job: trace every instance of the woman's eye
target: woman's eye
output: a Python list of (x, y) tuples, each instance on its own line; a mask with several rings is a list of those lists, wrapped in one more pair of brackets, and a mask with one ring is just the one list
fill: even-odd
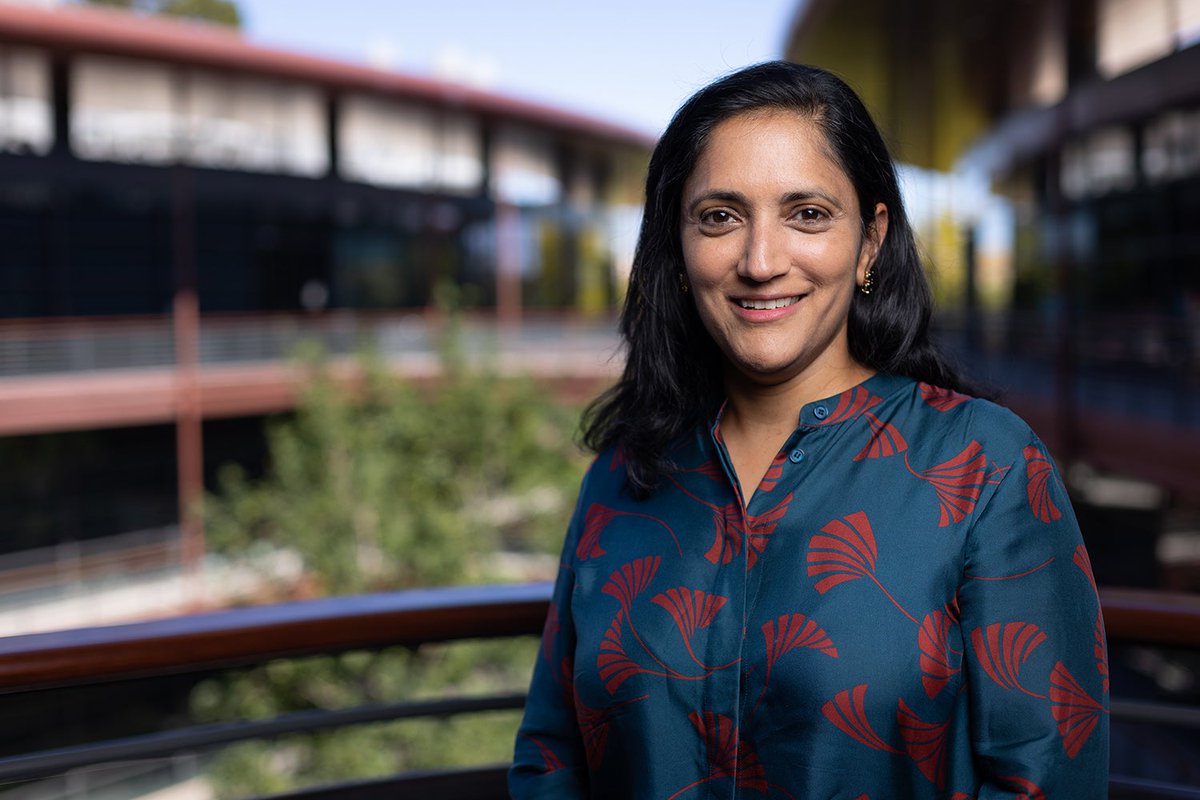
[(718, 209), (714, 209), (703, 213), (700, 217), (700, 222), (705, 225), (726, 225), (734, 220), (733, 215), (727, 211)]
[(802, 222), (812, 224), (825, 222), (830, 216), (818, 208), (809, 207), (800, 209), (796, 214), (796, 218)]

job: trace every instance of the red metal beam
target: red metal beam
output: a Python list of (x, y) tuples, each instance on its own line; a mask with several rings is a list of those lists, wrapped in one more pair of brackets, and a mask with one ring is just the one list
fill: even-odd
[[(0, 379), (0, 436), (6, 436), (172, 423), (175, 419), (176, 401), (175, 371), (170, 368), (159, 368)], [(310, 377), (302, 368), (288, 362), (262, 362), (250, 364), (200, 367), (196, 376), (203, 419), (231, 418), (279, 413), (292, 410)], [(578, 359), (572, 364), (563, 363), (571, 354), (555, 357), (551, 353), (544, 359), (529, 358), (503, 359), (495, 366), (501, 374), (528, 374), (567, 401), (581, 401), (595, 395), (614, 379), (617, 366), (591, 365), (588, 359)], [(435, 357), (417, 356), (390, 361), (397, 373), (416, 382), (436, 381), (441, 372)], [(327, 371), (334, 380), (351, 387), (362, 381), (362, 373), (352, 358), (332, 362)]]

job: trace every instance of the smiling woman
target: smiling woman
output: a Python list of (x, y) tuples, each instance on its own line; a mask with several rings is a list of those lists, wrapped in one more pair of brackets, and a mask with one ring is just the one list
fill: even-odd
[(593, 406), (584, 434), (599, 454), (585, 478), (570, 528), (509, 781), (514, 798), (630, 797), (669, 800), (749, 794), (783, 798), (1038, 798), (1081, 800), (1104, 796), (1107, 773), (1107, 669), (1095, 582), (1064, 488), (1040, 440), (1019, 418), (988, 401), (972, 397), (929, 339), (930, 296), (884, 143), (858, 98), (841, 80), (819, 69), (776, 62), (741, 70), (701, 90), (678, 111), (650, 159), (645, 212), (621, 329), (629, 350), (622, 380)]
[[(725, 359), (724, 381), (730, 402), (721, 427), (741, 486), (755, 487), (794, 424), (794, 410), (806, 401), (863, 382), (872, 372), (851, 357), (846, 324), (855, 289), (864, 285), (887, 229), (887, 207), (877, 202), (871, 222), (863, 226), (853, 184), (829, 154), (819, 127), (793, 110), (747, 112), (717, 124), (684, 186), (681, 240), (686, 272), (700, 319)], [(764, 430), (771, 417), (744, 405), (764, 386), (772, 386), (780, 423)]]

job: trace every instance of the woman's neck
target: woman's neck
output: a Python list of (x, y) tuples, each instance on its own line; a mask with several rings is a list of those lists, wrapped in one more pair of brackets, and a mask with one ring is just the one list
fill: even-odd
[(846, 369), (828, 372), (816, 380), (794, 380), (772, 385), (751, 382), (739, 375), (726, 375), (727, 401), (721, 422), (721, 434), (747, 504), (776, 455), (798, 424), (798, 414), (805, 404), (837, 394), (858, 384), (875, 374), (872, 370), (854, 362)]
[(836, 395), (861, 383), (875, 374), (874, 370), (850, 360), (845, 366), (835, 370), (826, 370), (818, 376), (799, 376), (777, 384), (766, 384), (752, 381), (739, 374), (727, 374), (725, 380), (727, 402), (722, 427), (731, 422), (742, 430), (761, 431), (785, 428), (789, 434), (796, 426), (800, 410), (804, 405), (820, 399)]

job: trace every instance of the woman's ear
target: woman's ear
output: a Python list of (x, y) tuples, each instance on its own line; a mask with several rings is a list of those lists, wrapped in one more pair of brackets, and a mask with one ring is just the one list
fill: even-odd
[(878, 257), (887, 234), (889, 220), (887, 206), (882, 203), (877, 203), (872, 221), (866, 227), (863, 244), (861, 248), (856, 278), (859, 286), (863, 286), (866, 281), (868, 272)]

